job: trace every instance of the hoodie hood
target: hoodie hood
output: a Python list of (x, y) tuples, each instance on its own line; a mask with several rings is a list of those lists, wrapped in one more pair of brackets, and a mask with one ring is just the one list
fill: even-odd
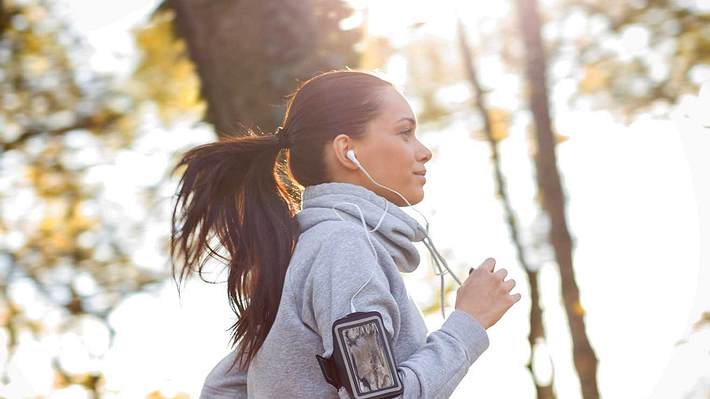
[[(302, 210), (295, 215), (302, 233), (320, 223), (333, 220), (338, 221), (342, 219), (355, 223), (362, 228), (361, 212), (369, 231), (377, 227), (377, 231), (371, 232), (371, 237), (377, 239), (386, 249), (391, 256), (399, 271), (408, 273), (414, 271), (418, 267), (420, 260), (420, 255), (413, 242), (423, 241), (425, 237), (425, 230), (418, 222), (389, 200), (360, 185), (338, 182), (328, 182), (315, 185), (306, 186), (302, 196)], [(380, 223), (380, 220), (385, 210), (388, 211)], [(356, 204), (360, 209), (356, 207), (345, 202)]]

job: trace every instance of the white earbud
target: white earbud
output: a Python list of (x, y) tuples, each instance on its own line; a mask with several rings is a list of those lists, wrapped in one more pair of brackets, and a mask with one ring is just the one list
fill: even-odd
[(355, 154), (354, 150), (351, 149), (347, 151), (346, 156), (354, 163), (359, 167), (361, 166), (355, 155)]

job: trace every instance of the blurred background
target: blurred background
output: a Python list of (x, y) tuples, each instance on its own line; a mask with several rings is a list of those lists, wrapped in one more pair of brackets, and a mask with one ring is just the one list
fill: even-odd
[[(178, 177), (168, 172), (184, 150), (253, 127), (272, 132), (283, 116), (286, 95), (316, 73), (347, 67), (371, 71), (399, 86), (421, 123), (417, 133), (432, 152), (424, 201), (415, 207), (427, 215), (437, 245), (459, 277), (491, 255), (508, 271), (523, 299), (489, 330), (490, 348), (472, 365), (453, 398), (710, 399), (710, 45), (710, 0), (661, 0), (359, 1), (325, 0), (200, 1), (0, 0), (0, 398), (197, 398), (205, 376), (230, 349), (227, 329), (236, 317), (228, 306), (224, 265), (213, 263), (204, 275), (212, 284), (193, 277), (177, 292), (167, 254), (170, 214)], [(439, 279), (423, 245), (421, 265), (404, 278), (431, 331), (440, 327)], [(446, 278), (447, 316), (453, 309), (457, 283)]]

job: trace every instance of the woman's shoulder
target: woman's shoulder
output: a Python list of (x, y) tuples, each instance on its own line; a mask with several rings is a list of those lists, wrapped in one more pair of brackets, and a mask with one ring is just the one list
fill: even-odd
[[(326, 265), (332, 271), (337, 271), (338, 266), (347, 267), (355, 260), (364, 267), (373, 267), (381, 268), (386, 251), (378, 241), (374, 234), (370, 233), (369, 241), (364, 227), (348, 221), (337, 221), (333, 220), (320, 223), (300, 235), (295, 248), (289, 268), (293, 268), (292, 273), (303, 275), (311, 273), (313, 266)], [(372, 252), (374, 247), (376, 252)]]
[(288, 272), (296, 290), (311, 284), (323, 284), (332, 279), (339, 280), (344, 279), (351, 280), (354, 284), (363, 279), (372, 278), (383, 281), (385, 285), (395, 297), (400, 297), (405, 291), (404, 282), (393, 260), (383, 245), (378, 240), (375, 233), (369, 233), (370, 241), (363, 227), (352, 222), (340, 221), (328, 221), (326, 226), (322, 226), (322, 230), (310, 232), (317, 234), (302, 237), (303, 241), (299, 241)]
[(364, 236), (365, 232), (365, 228), (360, 224), (346, 220), (326, 220), (328, 221), (323, 221), (311, 227), (307, 230), (301, 233), (299, 237), (307, 237), (315, 241), (326, 241), (336, 235), (343, 235), (347, 236), (360, 234)]
[(369, 248), (371, 243), (377, 248), (381, 246), (375, 234), (369, 233), (369, 238), (364, 226), (348, 221), (330, 220), (322, 222), (299, 235), (294, 255), (305, 255), (325, 255), (327, 251), (341, 252), (359, 248), (363, 249), (363, 243)]

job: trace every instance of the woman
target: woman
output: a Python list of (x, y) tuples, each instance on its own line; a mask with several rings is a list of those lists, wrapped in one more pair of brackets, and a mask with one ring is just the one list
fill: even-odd
[[(326, 381), (315, 355), (327, 358), (333, 354), (332, 323), (353, 312), (377, 311), (382, 319), (405, 398), (445, 398), (451, 394), (474, 361), (489, 347), (487, 330), (521, 297), (509, 294), (516, 281), (505, 280), (505, 268), (493, 272), (495, 260), (490, 258), (472, 272), (458, 289), (455, 307), (440, 329), (428, 334), (422, 315), (407, 292), (400, 272), (410, 273), (419, 265), (419, 253), (412, 243), (424, 240), (427, 230), (398, 207), (419, 203), (424, 198), (425, 166), (433, 154), (415, 137), (416, 119), (404, 96), (390, 83), (367, 72), (339, 70), (323, 73), (302, 83), (289, 100), (283, 123), (275, 135), (252, 134), (200, 146), (187, 152), (177, 167), (186, 165), (173, 215), (172, 257), (177, 250), (184, 260), (179, 279), (196, 268), (201, 272), (203, 251), (226, 260), (229, 266), (228, 289), (230, 304), (238, 316), (231, 341), (236, 349), (216, 365), (205, 380), (200, 398), (348, 398), (345, 388), (337, 389)], [(361, 383), (368, 388), (389, 381), (379, 362), (366, 367), (379, 381), (362, 377)], [(215, 234), (230, 257), (220, 257), (207, 242), (209, 233)], [(278, 162), (280, 151), (285, 149), (285, 162)], [(175, 216), (182, 199), (180, 218)], [(287, 177), (282, 181), (277, 170)]]

